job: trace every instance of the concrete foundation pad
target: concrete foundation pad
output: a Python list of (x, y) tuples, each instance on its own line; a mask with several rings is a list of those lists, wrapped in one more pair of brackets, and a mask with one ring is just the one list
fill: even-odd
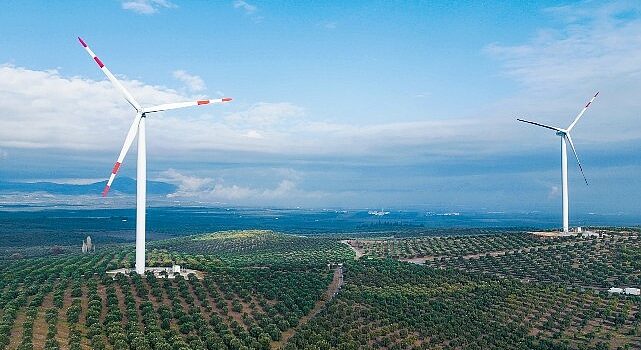
[(545, 238), (560, 237), (566, 237), (581, 236), (585, 237), (592, 236), (599, 236), (599, 234), (591, 231), (571, 232), (565, 232), (557, 231), (553, 232), (547, 231), (534, 231), (530, 232), (527, 233), (529, 233), (539, 237)]
[[(192, 273), (198, 279), (203, 279), (204, 275), (201, 271), (191, 269), (181, 268), (177, 270), (173, 267), (147, 267), (144, 272), (152, 272), (156, 278), (164, 278), (173, 279), (177, 276), (180, 275), (186, 278)], [(118, 269), (112, 270), (106, 272), (109, 276), (115, 279), (115, 276), (119, 273), (126, 275), (136, 271), (135, 268), (122, 268)]]

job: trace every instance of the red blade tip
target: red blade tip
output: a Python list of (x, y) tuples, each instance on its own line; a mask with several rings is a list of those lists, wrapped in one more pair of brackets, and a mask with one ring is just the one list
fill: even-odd
[(95, 62), (99, 65), (100, 68), (103, 68), (104, 66), (104, 65), (100, 59), (96, 56), (97, 57), (94, 57)]
[(87, 45), (83, 40), (81, 37), (78, 37), (79, 42), (80, 42), (83, 47), (87, 47)]
[(222, 98), (223, 103), (224, 102), (227, 102), (232, 101), (232, 98), (228, 97), (224, 97), (226, 98)]
[(102, 197), (106, 197), (110, 189), (110, 186), (107, 185), (107, 187), (106, 185), (102, 193)]

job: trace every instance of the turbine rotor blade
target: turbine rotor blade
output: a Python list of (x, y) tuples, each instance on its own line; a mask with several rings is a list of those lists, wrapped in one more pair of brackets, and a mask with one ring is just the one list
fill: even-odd
[(135, 99), (122, 85), (110, 71), (89, 47), (86, 43), (82, 38), (78, 37), (80, 43), (91, 57), (92, 57), (99, 67), (116, 88), (120, 90), (124, 97), (137, 111), (141, 111), (141, 107), (139, 103)]
[(595, 99), (598, 96), (599, 92), (596, 92), (596, 93), (585, 106), (575, 118), (573, 122), (571, 124), (567, 129), (569, 131), (573, 130), (572, 129), (576, 124), (589, 107), (591, 104)]
[(232, 98), (227, 97), (223, 98), (217, 99), (202, 100), (186, 102), (163, 104), (146, 108), (144, 108), (144, 113), (150, 113), (163, 111), (194, 106), (204, 105), (209, 104), (217, 104), (224, 103), (228, 102), (232, 100)]
[(106, 185), (102, 193), (102, 197), (106, 197), (118, 171), (124, 159), (136, 136), (138, 130), (138, 126), (142, 117), (143, 113), (137, 113), (135, 118), (133, 122), (130, 127), (123, 145), (117, 160), (112, 170), (112, 172)]
[(564, 136), (568, 141), (571, 147), (576, 159), (580, 170), (586, 184), (587, 186), (588, 184), (588, 182), (583, 171), (579, 158), (574, 145), (572, 141), (571, 137), (569, 133), (566, 133)]
[(553, 130), (565, 133), (565, 130), (555, 127), (550, 126), (543, 124), (531, 121), (520, 119), (517, 118), (518, 121), (535, 125)]

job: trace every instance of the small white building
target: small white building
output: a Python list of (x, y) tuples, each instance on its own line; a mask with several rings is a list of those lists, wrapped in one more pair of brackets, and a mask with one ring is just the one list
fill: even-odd
[(641, 294), (641, 289), (637, 288), (628, 287), (624, 288), (612, 287), (608, 289), (608, 292), (614, 294), (622, 294), (640, 296)]
[[(183, 268), (179, 265), (174, 264), (170, 267), (146, 267), (145, 271), (150, 272), (157, 278), (164, 278), (173, 279), (179, 276), (187, 277), (193, 274), (197, 279), (201, 279), (205, 276), (201, 271), (193, 270), (194, 269)], [(121, 273), (122, 274), (127, 275), (136, 270), (129, 268), (121, 268), (115, 270), (107, 271), (106, 274), (115, 279), (117, 274)]]

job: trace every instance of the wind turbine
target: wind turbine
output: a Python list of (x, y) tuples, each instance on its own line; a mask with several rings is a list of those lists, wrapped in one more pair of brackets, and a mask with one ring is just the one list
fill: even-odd
[(150, 107), (142, 107), (126, 89), (122, 85), (82, 39), (78, 37), (80, 43), (115, 87), (123, 94), (125, 99), (135, 110), (136, 114), (127, 134), (125, 141), (108, 181), (102, 193), (103, 197), (107, 196), (114, 179), (136, 135), (138, 135), (137, 176), (136, 219), (136, 272), (143, 275), (145, 271), (145, 225), (146, 193), (146, 146), (145, 123), (146, 116), (152, 113), (193, 106), (228, 102), (233, 99), (227, 97), (219, 99), (209, 99), (185, 102), (163, 104)]
[(577, 161), (580, 170), (586, 184), (587, 186), (588, 183), (584, 173), (570, 134), (570, 132), (575, 126), (594, 100), (598, 96), (599, 92), (597, 92), (584, 107), (569, 126), (567, 129), (564, 129), (550, 126), (539, 123), (521, 119), (517, 119), (518, 121), (535, 125), (556, 131), (556, 135), (561, 137), (562, 178), (562, 196), (563, 218), (563, 232), (569, 232), (569, 208), (568, 185), (567, 154), (567, 143), (571, 147)]

